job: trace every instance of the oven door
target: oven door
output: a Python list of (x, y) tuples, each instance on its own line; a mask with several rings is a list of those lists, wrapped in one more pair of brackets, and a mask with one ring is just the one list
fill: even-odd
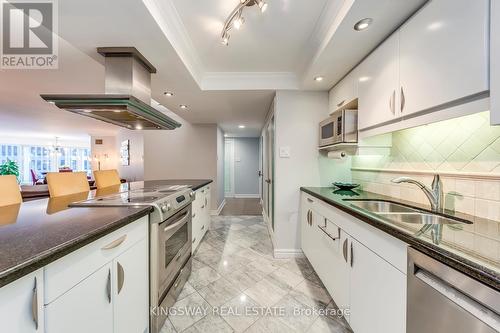
[(173, 282), (183, 265), (189, 257), (191, 252), (191, 205), (189, 205), (163, 223), (159, 223), (158, 236), (158, 275), (159, 281), (158, 297), (162, 298), (169, 287)]
[(336, 143), (336, 132), (335, 134), (336, 126), (336, 117), (330, 117), (322, 121), (319, 125), (319, 146), (321, 147), (329, 145)]

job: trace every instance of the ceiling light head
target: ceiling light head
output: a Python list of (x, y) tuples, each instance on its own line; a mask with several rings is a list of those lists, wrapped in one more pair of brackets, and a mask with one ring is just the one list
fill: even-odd
[(238, 128), (243, 129), (247, 126), (244, 125), (239, 125)]
[(173, 92), (168, 91), (164, 92), (164, 95), (168, 97), (171, 97), (175, 94), (171, 93)]
[(137, 130), (142, 130), (143, 129), (142, 125), (138, 124), (135, 126), (136, 131)]
[(314, 81), (319, 82), (323, 81), (325, 79), (321, 76), (316, 76), (315, 78), (314, 76)]
[(187, 105), (181, 104), (179, 107), (182, 109), (187, 109), (188, 108)]
[(257, 2), (258, 6), (263, 14), (263, 12), (265, 12), (268, 6), (268, 5), (265, 1), (261, 0), (258, 0)]
[(362, 31), (365, 30), (372, 24), (373, 20), (372, 18), (364, 18), (356, 23), (354, 26), (354, 30), (358, 31)]
[(244, 23), (244, 19), (241, 15), (241, 11), (237, 18), (233, 21), (233, 27), (238, 30), (241, 28)]
[(222, 44), (226, 46), (227, 46), (229, 41), (230, 35), (227, 33), (223, 35), (221, 40), (221, 44)]

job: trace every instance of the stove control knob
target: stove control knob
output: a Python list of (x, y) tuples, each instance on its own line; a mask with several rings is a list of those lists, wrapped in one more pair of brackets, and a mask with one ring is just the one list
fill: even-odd
[(195, 197), (195, 192), (193, 191), (192, 190), (189, 194), (190, 197), (193, 198)]
[(163, 204), (161, 207), (161, 211), (164, 213), (168, 212), (170, 209), (170, 204)]

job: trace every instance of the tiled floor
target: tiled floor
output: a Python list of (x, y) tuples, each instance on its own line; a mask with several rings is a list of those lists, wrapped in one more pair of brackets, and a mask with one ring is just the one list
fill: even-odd
[[(345, 321), (335, 314), (336, 307), (307, 260), (302, 258), (296, 259), (274, 259), (272, 255), (272, 246), (266, 226), (260, 216), (220, 216), (212, 218), (211, 226), (193, 259), (193, 271), (170, 315), (161, 333), (178, 332), (264, 332), (268, 333), (295, 332), (351, 332)], [(329, 315), (317, 313), (326, 309)]]
[(262, 215), (262, 207), (260, 203), (260, 199), (256, 198), (226, 198), (226, 203), (220, 214), (220, 215), (225, 216), (253, 215)]

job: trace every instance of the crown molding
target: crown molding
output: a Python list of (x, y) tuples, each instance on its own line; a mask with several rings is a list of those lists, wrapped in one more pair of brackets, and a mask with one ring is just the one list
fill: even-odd
[(203, 66), (201, 61), (182, 21), (175, 6), (171, 0), (142, 0), (148, 10), (153, 17), (160, 28), (192, 76), (196, 83), (200, 86), (204, 73)]
[(295, 90), (299, 89), (299, 81), (295, 73), (289, 72), (206, 72), (202, 80), (201, 89), (204, 90)]

